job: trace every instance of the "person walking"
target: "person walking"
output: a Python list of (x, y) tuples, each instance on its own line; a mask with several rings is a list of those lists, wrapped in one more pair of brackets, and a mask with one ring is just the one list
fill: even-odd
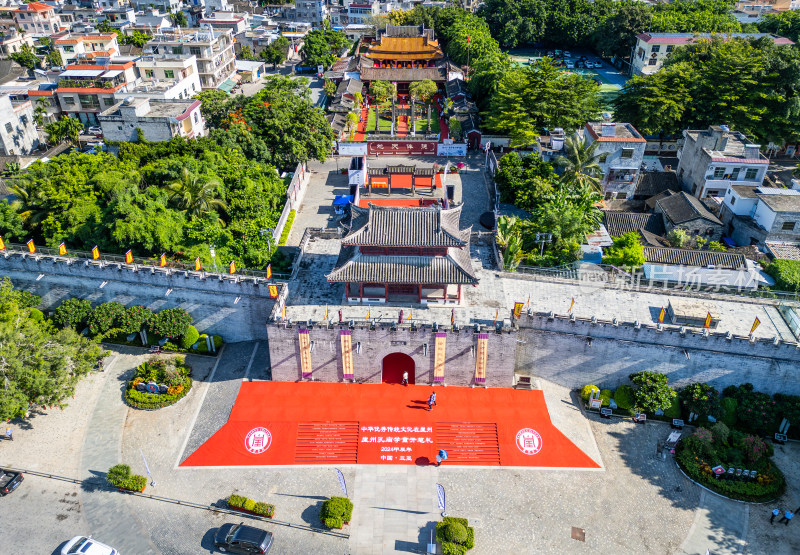
[(780, 509), (778, 508), (774, 508), (772, 511), (772, 513), (770, 519), (770, 524), (773, 524), (774, 526), (774, 520), (780, 513)]
[(428, 399), (428, 403), (429, 411), (432, 411), (433, 406), (434, 402), (434, 398), (433, 393)]
[(404, 386), (408, 386), (408, 382), (409, 376), (407, 371), (404, 371), (403, 375), (402, 376), (402, 383)]
[(436, 393), (434, 392), (432, 392), (431, 397), (432, 403), (434, 406), (437, 405), (436, 400)]
[(785, 523), (788, 527), (789, 522), (790, 522), (794, 515), (791, 511), (787, 509), (784, 514), (784, 515), (779, 521), (779, 523), (785, 521)]
[(12, 440), (13, 442), (13, 432), (11, 428), (12, 427), (7, 427), (5, 433), (5, 439), (8, 440)]
[(448, 456), (447, 452), (443, 449), (442, 449), (437, 453), (436, 460), (436, 466), (438, 467), (440, 466), (442, 461), (447, 460)]

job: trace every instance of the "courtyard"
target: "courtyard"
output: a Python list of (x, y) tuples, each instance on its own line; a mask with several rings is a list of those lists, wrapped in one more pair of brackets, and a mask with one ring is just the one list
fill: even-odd
[[(14, 421), (15, 441), (0, 443), (0, 464), (77, 479), (78, 484), (29, 474), (18, 490), (3, 499), (5, 532), (16, 541), (9, 553), (59, 553), (60, 545), (75, 534), (88, 533), (126, 553), (194, 554), (212, 552), (212, 533), (222, 522), (243, 521), (275, 533), (275, 553), (422, 553), (440, 512), (436, 506), (435, 483), (445, 486), (448, 514), (467, 518), (476, 531), (476, 553), (706, 553), (794, 553), (800, 550), (800, 532), (796, 526), (769, 526), (770, 505), (749, 505), (726, 500), (701, 489), (682, 476), (671, 459), (656, 457), (656, 443), (669, 433), (668, 425), (654, 422), (640, 427), (625, 419), (606, 421), (583, 413), (573, 392), (555, 384), (539, 380), (553, 425), (602, 468), (594, 471), (462, 466), (341, 465), (356, 511), (343, 536), (322, 533), (317, 526), (321, 501), (341, 492), (332, 466), (324, 465), (273, 467), (178, 468), (178, 464), (226, 423), (241, 383), (270, 379), (265, 343), (227, 344), (219, 358), (189, 357), (198, 383), (183, 401), (159, 411), (136, 411), (123, 405), (121, 393), (123, 382), (148, 355), (133, 347), (113, 351), (104, 371), (83, 381), (68, 408), (37, 413), (23, 425)], [(218, 508), (232, 492), (276, 505), (275, 520), (265, 522), (177, 504), (177, 500)], [(156, 485), (147, 487), (143, 496), (118, 493), (103, 485), (104, 472), (113, 464), (126, 461), (136, 473), (145, 474), (143, 454)], [(775, 459), (789, 479), (789, 488), (776, 506), (792, 508), (800, 504), (800, 446), (794, 443), (776, 447)], [(573, 527), (583, 531), (586, 542), (572, 539)]]

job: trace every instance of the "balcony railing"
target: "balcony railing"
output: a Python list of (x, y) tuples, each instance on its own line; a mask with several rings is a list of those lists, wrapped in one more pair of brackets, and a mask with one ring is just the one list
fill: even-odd
[(111, 89), (123, 83), (123, 81), (113, 80), (86, 80), (64, 79), (60, 79), (58, 83), (59, 88), (96, 88)]

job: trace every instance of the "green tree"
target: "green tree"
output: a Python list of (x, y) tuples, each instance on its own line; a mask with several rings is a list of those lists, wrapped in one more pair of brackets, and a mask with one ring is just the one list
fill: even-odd
[(603, 173), (598, 162), (599, 156), (596, 152), (599, 142), (587, 143), (586, 139), (579, 139), (574, 136), (566, 137), (565, 146), (568, 156), (560, 156), (555, 160), (555, 164), (564, 168), (564, 180), (576, 183), (582, 188), (591, 188), (601, 192), (599, 177)]
[(191, 217), (198, 218), (212, 212), (223, 211), (227, 209), (225, 202), (216, 198), (217, 191), (222, 185), (221, 181), (213, 176), (192, 174), (187, 168), (183, 168), (180, 178), (168, 184), (167, 187), (172, 193), (170, 200), (176, 201), (179, 208), (188, 212)]
[(177, 11), (169, 16), (175, 26), (184, 28), (188, 27), (188, 21), (186, 15), (183, 11)]
[(185, 334), (194, 319), (182, 308), (169, 308), (161, 311), (154, 315), (149, 321), (147, 325), (150, 332), (162, 337), (176, 338)]
[(359, 115), (354, 112), (349, 112), (346, 117), (347, 119), (347, 126), (350, 138), (352, 138), (357, 128), (359, 121)]
[(414, 82), (409, 85), (409, 94), (415, 101), (425, 104), (430, 103), (438, 90), (436, 83), (429, 79), (426, 79)]
[(338, 87), (337, 83), (329, 79), (324, 79), (323, 86), (323, 90), (325, 94), (329, 97), (333, 97), (336, 92)]
[(321, 65), (327, 67), (333, 64), (338, 57), (338, 53), (350, 44), (343, 32), (323, 29), (324, 30), (314, 30), (305, 35), (304, 40), (304, 44), (300, 52), (306, 65), (315, 66)]
[(485, 121), (488, 128), (498, 133), (509, 134), (512, 138), (512, 146), (527, 146), (533, 144), (544, 128), (562, 127), (568, 129), (577, 129), (586, 122), (597, 117), (599, 111), (598, 90), (597, 84), (576, 74), (566, 74), (559, 71), (545, 58), (531, 66), (512, 69), (504, 77), (490, 101), (489, 108)]
[(457, 141), (462, 141), (462, 127), (460, 121), (457, 117), (453, 116), (448, 120), (448, 125), (449, 133), (450, 137)]
[(659, 409), (665, 411), (671, 407), (673, 400), (677, 397), (677, 392), (668, 385), (668, 379), (666, 375), (654, 372), (642, 371), (628, 376), (634, 385), (635, 406), (634, 411), (639, 412), (653, 413)]
[(374, 99), (378, 103), (382, 104), (388, 102), (396, 97), (396, 90), (395, 85), (388, 81), (373, 81), (369, 86), (369, 93)]
[(91, 313), (92, 309), (90, 301), (84, 299), (71, 298), (63, 300), (56, 309), (53, 316), (53, 320), (58, 324), (65, 327), (76, 327), (85, 322)]
[(215, 89), (205, 90), (195, 95), (193, 98), (200, 100), (202, 103), (200, 108), (202, 116), (206, 121), (208, 126), (213, 129), (221, 124), (222, 118), (228, 114), (227, 104), (230, 99), (230, 95), (222, 90)]
[(142, 33), (138, 31), (134, 30), (124, 34), (118, 34), (118, 40), (120, 44), (131, 45), (141, 48), (152, 39), (151, 35)]
[(34, 114), (33, 118), (35, 123), (38, 127), (43, 127), (48, 120), (47, 110), (50, 105), (49, 101), (44, 98), (39, 98), (36, 102), (36, 106), (34, 110)]
[(17, 240), (20, 241), (24, 238), (25, 232), (22, 219), (18, 212), (10, 205), (6, 198), (0, 201), (0, 237), (6, 242)]
[(552, 181), (555, 176), (552, 165), (544, 161), (537, 153), (523, 155), (513, 152), (503, 156), (500, 160), (498, 170), (494, 178), (500, 193), (500, 202), (509, 203), (528, 211), (534, 211), (539, 204), (543, 202), (553, 190)]
[(238, 59), (245, 60), (257, 60), (253, 52), (251, 47), (248, 45), (243, 45), (237, 57)]
[(25, 68), (31, 70), (40, 66), (40, 59), (34, 52), (32, 48), (29, 44), (23, 44), (18, 52), (15, 52), (9, 55), (9, 58)]
[(495, 54), (500, 50), (497, 42), (491, 35), (488, 24), (482, 19), (466, 13), (464, 16), (458, 19), (448, 31), (448, 41), (447, 52), (451, 60), (456, 64), (466, 66), (484, 57)]
[(612, 246), (607, 248), (604, 253), (603, 260), (604, 263), (624, 268), (634, 268), (642, 266), (645, 262), (645, 258), (642, 244), (638, 232), (630, 232), (614, 238)]
[(622, 58), (630, 58), (632, 50), (636, 42), (636, 35), (649, 30), (653, 19), (652, 9), (649, 5), (639, 2), (625, 0), (618, 2), (614, 13), (608, 16), (595, 30), (593, 37), (596, 49), (603, 55), (609, 57), (614, 56)]
[(70, 117), (65, 117), (54, 122), (50, 123), (45, 126), (45, 131), (49, 137), (49, 142), (53, 144), (59, 144), (66, 141), (72, 144), (77, 144), (80, 134), (84, 128), (83, 124), (76, 118)]
[(92, 335), (103, 334), (115, 326), (125, 313), (125, 308), (121, 303), (115, 302), (107, 302), (99, 305), (93, 309), (87, 320), (89, 331)]
[(774, 34), (788, 38), (795, 42), (800, 41), (800, 13), (796, 10), (789, 10), (777, 13), (768, 13), (763, 15), (761, 20), (757, 25), (760, 32)]
[(513, 237), (518, 236), (519, 232), (518, 225), (519, 219), (514, 216), (500, 216), (497, 220), (495, 239), (498, 246), (502, 249), (507, 248)]
[(277, 64), (281, 63), (285, 60), (290, 44), (288, 40), (284, 37), (279, 37), (267, 46), (267, 48), (263, 49), (260, 54), (262, 60), (273, 65), (273, 69), (277, 67)]
[(70, 329), (54, 330), (48, 322), (31, 316), (31, 309), (20, 306), (17, 295), (9, 279), (5, 277), (0, 284), (0, 374), (3, 378), (3, 386), (0, 390), (0, 419), (6, 419), (24, 417), (32, 408), (39, 406), (66, 406), (64, 400), (73, 395), (78, 381), (92, 369), (104, 355), (97, 344), (77, 334)]
[(765, 268), (765, 272), (775, 279), (775, 288), (780, 291), (800, 292), (800, 261), (785, 259), (776, 259)]

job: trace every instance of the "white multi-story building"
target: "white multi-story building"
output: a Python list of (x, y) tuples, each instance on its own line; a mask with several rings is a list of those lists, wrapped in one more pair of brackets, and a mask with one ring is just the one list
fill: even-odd
[(4, 156), (24, 155), (28, 154), (39, 145), (39, 138), (33, 118), (33, 108), (30, 100), (13, 104), (9, 94), (2, 94), (0, 98), (0, 147)]
[(233, 5), (227, 0), (205, 0), (205, 14), (212, 14), (216, 12), (229, 12), (233, 10)]
[(323, 21), (327, 19), (328, 15), (328, 8), (324, 0), (295, 0), (295, 19), (310, 23), (314, 26), (321, 26)]
[(244, 32), (248, 27), (248, 19), (245, 14), (239, 14), (231, 12), (216, 12), (209, 16), (198, 20), (199, 26), (208, 25), (218, 30), (231, 29), (234, 35)]
[[(633, 75), (649, 75), (659, 70), (668, 56), (672, 53), (675, 48), (703, 39), (710, 39), (713, 35), (706, 33), (642, 33), (637, 36), (637, 41), (632, 58)], [(733, 38), (746, 38), (746, 39), (767, 37), (771, 38), (776, 45), (791, 45), (795, 43), (789, 39), (775, 35), (754, 33), (732, 33), (722, 37), (726, 39)]]
[(32, 37), (26, 34), (18, 33), (14, 27), (6, 34), (0, 36), (0, 57), (4, 58), (8, 58), (10, 55), (22, 51), (23, 45), (27, 45), (33, 49), (34, 41)]
[(760, 145), (752, 143), (745, 135), (737, 131), (732, 131), (726, 126), (710, 126), (708, 130), (687, 130), (683, 131), (684, 143), (678, 153), (679, 162), (677, 169), (678, 177), (684, 189), (698, 198), (715, 197), (725, 197), (732, 186), (761, 186), (770, 161), (760, 152)]
[(606, 199), (623, 198), (632, 198), (637, 184), (647, 142), (637, 130), (630, 123), (596, 122), (590, 122), (585, 125), (584, 132), (584, 138), (588, 144), (598, 143), (595, 153), (598, 157), (598, 162), (602, 170), (602, 183)]
[(174, 57), (168, 54), (142, 56), (134, 62), (139, 74), (139, 78), (133, 86), (128, 86), (127, 91), (118, 93), (117, 99), (124, 98), (129, 96), (154, 99), (173, 100), (189, 99), (201, 91), (201, 86), (195, 56), (184, 57), (180, 56)]
[(144, 56), (168, 54), (172, 57), (195, 57), (202, 89), (216, 89), (227, 79), (235, 75), (235, 60), (232, 31), (228, 29), (219, 30), (206, 27), (199, 29), (166, 29), (154, 35), (152, 39), (144, 46)]
[(68, 65), (66, 70), (59, 75), (58, 87), (55, 93), (62, 112), (67, 115), (77, 118), (84, 123), (92, 125), (97, 125), (97, 114), (116, 104), (115, 93), (127, 91), (127, 86), (135, 84), (137, 78), (133, 61), (124, 61), (117, 63), (113, 59), (101, 64), (80, 64)]
[(60, 27), (59, 19), (55, 12), (55, 8), (49, 5), (38, 2), (32, 2), (19, 6), (14, 12), (14, 18), (18, 27), (26, 33), (35, 38), (49, 36), (59, 31)]
[(156, 8), (163, 13), (172, 13), (180, 9), (181, 4), (181, 0), (131, 0), (131, 4), (138, 10), (145, 11), (152, 8)]
[(341, 23), (348, 24), (363, 24), (371, 18), (379, 14), (380, 12), (380, 2), (377, 0), (345, 0), (347, 8), (347, 21)]
[(99, 57), (112, 57), (118, 55), (120, 51), (116, 33), (91, 33), (87, 34), (79, 33), (71, 33), (66, 35), (59, 37), (54, 40), (54, 46), (60, 54), (64, 64), (71, 64), (81, 60), (90, 60)]
[(205, 122), (200, 111), (201, 100), (159, 100), (143, 98), (128, 98), (116, 103), (98, 116), (104, 139), (114, 141), (135, 141), (138, 133), (136, 129), (141, 129), (147, 141), (168, 141), (175, 137), (196, 138), (206, 135)]

